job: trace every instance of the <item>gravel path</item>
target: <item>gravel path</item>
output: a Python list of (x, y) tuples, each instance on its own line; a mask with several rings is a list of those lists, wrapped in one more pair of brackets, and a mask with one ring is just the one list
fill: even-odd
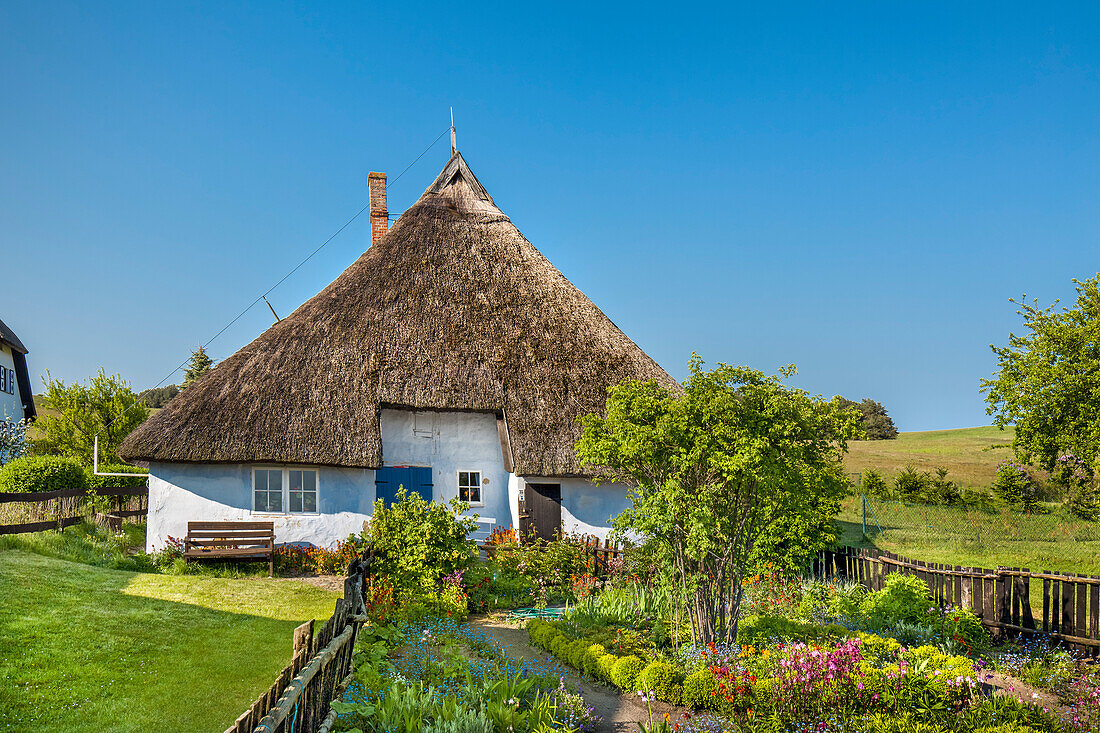
[[(616, 689), (582, 678), (570, 669), (565, 677), (569, 689), (579, 689), (585, 701), (604, 719), (597, 729), (598, 733), (637, 733), (639, 721), (648, 723), (649, 714), (645, 704), (635, 696), (624, 696)], [(526, 630), (492, 617), (471, 617), (469, 624), (483, 629), (515, 658), (545, 660), (551, 658), (546, 652), (531, 645)], [(689, 710), (658, 701), (653, 703), (653, 715), (656, 720), (668, 712), (674, 721), (683, 713)]]

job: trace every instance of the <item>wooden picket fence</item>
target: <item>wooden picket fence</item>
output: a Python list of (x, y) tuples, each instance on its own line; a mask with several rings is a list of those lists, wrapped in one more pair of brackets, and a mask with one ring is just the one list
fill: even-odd
[(624, 556), (624, 550), (616, 546), (606, 539), (602, 541), (596, 536), (586, 536), (581, 538), (582, 553), (585, 560), (587, 571), (590, 575), (602, 580), (611, 577), (611, 563), (613, 559)]
[(342, 697), (353, 676), (352, 657), (359, 628), (365, 621), (363, 591), (370, 565), (365, 553), (353, 563), (344, 582), (344, 597), (336, 601), (334, 613), (314, 636), (314, 620), (294, 629), (292, 661), (279, 674), (269, 689), (263, 693), (224, 733), (329, 733), (335, 721), (335, 714), (331, 709), (331, 702)]
[[(858, 582), (871, 590), (884, 588), (886, 576), (892, 573), (904, 573), (916, 576), (925, 582), (937, 605), (967, 608), (981, 618), (982, 624), (998, 637), (1043, 634), (1094, 655), (1100, 652), (1100, 577), (1036, 571), (1025, 568), (999, 567), (995, 569), (957, 566), (919, 561), (871, 548), (842, 547), (837, 549), (823, 551), (814, 562), (812, 569), (816, 576), (827, 579), (842, 578)], [(1042, 601), (1041, 614), (1032, 606), (1032, 581), (1042, 582)]]
[(148, 487), (143, 484), (120, 488), (81, 489), (65, 489), (43, 492), (17, 493), (0, 493), (0, 535), (63, 529), (81, 522), (91, 516), (87, 511), (86, 499), (91, 492), (104, 497), (111, 497), (113, 506), (106, 516), (120, 522), (124, 519), (145, 518), (148, 510)]

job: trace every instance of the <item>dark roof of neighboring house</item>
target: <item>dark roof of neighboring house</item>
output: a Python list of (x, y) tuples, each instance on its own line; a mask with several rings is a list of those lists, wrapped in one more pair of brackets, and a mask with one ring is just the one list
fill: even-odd
[(0, 319), (0, 342), (7, 344), (15, 350), (22, 354), (28, 353), (28, 351), (13, 331)]
[(585, 476), (573, 449), (580, 436), (579, 416), (604, 410), (608, 388), (627, 378), (653, 380), (677, 390), (680, 386), (546, 259), (504, 215), (457, 151), (439, 176), (383, 237), (320, 293), (225, 360), (132, 432), (118, 451), (127, 460), (171, 462), (279, 462), (375, 468), (383, 464), (379, 417), (382, 408), (495, 412), (506, 419), (515, 473), (531, 476)]

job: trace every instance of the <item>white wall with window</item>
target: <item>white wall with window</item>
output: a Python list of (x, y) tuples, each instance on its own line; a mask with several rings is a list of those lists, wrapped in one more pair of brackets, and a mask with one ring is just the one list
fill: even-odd
[(449, 412), (382, 409), (380, 419), (384, 466), (430, 466), (432, 470), (434, 500), (443, 502), (457, 497), (472, 504), (469, 514), (478, 514), (481, 520), (478, 538), (488, 533), (492, 526), (509, 526), (511, 522), (507, 488), (510, 474), (505, 470), (496, 414), (488, 412)]
[(188, 521), (274, 521), (277, 543), (301, 543), (329, 547), (353, 533), (361, 532), (372, 511), (375, 494), (374, 470), (353, 468), (225, 464), (186, 464), (152, 463), (150, 467), (147, 549), (153, 551), (164, 547), (169, 537), (184, 538)]

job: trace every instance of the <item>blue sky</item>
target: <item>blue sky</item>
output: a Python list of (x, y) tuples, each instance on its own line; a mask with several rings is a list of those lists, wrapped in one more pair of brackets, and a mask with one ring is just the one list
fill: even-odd
[[(365, 204), (367, 171), (401, 172), (445, 127), (453, 104), (461, 151), (500, 205), (533, 243), (671, 374), (683, 379), (690, 354), (771, 371), (793, 361), (800, 370), (793, 382), (815, 393), (883, 401), (903, 431), (987, 424), (977, 382), (995, 367), (988, 344), (1003, 343), (1019, 322), (1007, 298), (1024, 292), (1045, 302), (1073, 296), (1072, 280), (1100, 271), (1100, 12), (1096, 3), (636, 4), (486, 4), (84, 3), (35, 1), (0, 4), (0, 315), (29, 346), (31, 371), (73, 380), (104, 369), (125, 375), (137, 389), (151, 387)], [(330, 282), (369, 245), (369, 225), (364, 215), (268, 297), (283, 316)], [(391, 212), (414, 201), (448, 158), (445, 138), (389, 190)], [(209, 347), (222, 359), (267, 328), (272, 318), (261, 302)]]

